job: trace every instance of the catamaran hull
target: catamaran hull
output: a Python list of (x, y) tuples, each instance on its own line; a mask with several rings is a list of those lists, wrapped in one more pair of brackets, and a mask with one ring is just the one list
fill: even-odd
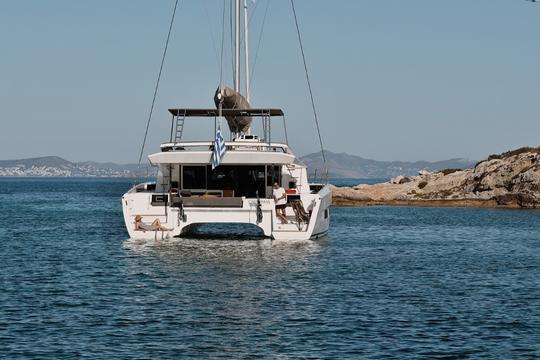
[[(260, 205), (257, 204), (257, 199), (243, 198), (241, 206), (232, 208), (222, 207), (174, 207), (162, 205), (151, 205), (152, 193), (141, 193), (131, 190), (122, 197), (124, 219), (130, 238), (140, 240), (154, 240), (181, 237), (200, 224), (224, 223), (252, 224), (259, 227), (266, 236), (278, 240), (307, 240), (322, 237), (328, 232), (329, 227), (331, 199), (331, 192), (329, 186), (325, 186), (316, 194), (310, 194), (303, 199), (306, 209), (310, 214), (309, 221), (298, 221), (296, 214), (290, 206), (285, 209), (289, 219), (289, 224), (281, 224), (276, 215), (274, 199), (260, 199)], [(146, 228), (157, 218), (165, 230), (135, 230), (135, 215), (141, 215)], [(257, 217), (258, 205), (263, 216)]]

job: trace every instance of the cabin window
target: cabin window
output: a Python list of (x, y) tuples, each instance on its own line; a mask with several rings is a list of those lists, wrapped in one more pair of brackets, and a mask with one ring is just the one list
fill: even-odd
[(235, 176), (234, 169), (230, 166), (226, 166), (222, 165), (212, 170), (211, 166), (207, 166), (207, 178), (208, 188), (214, 190), (234, 190), (235, 186)]
[(249, 198), (255, 198), (258, 191), (260, 197), (265, 197), (265, 189), (264, 185), (265, 179), (265, 167), (261, 165), (221, 165), (212, 171), (210, 166), (207, 167), (207, 182), (209, 190), (223, 190), (224, 196), (229, 196), (240, 197), (245, 196)]
[(182, 183), (183, 181), (183, 189), (207, 189), (206, 174), (206, 166), (183, 166)]
[(277, 183), (281, 184), (281, 168), (282, 167), (273, 165), (274, 166), (268, 166), (267, 171), (267, 186), (271, 186), (275, 183), (277, 182)]
[(329, 208), (326, 208), (324, 213), (324, 217), (326, 220), (329, 216)]

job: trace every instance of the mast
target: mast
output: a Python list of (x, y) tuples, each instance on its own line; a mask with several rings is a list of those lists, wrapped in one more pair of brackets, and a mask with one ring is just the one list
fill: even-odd
[(248, 30), (248, 5), (247, 0), (244, 0), (244, 45), (245, 67), (245, 80), (246, 100), (250, 103), (250, 86), (249, 53)]
[(238, 93), (240, 90), (240, 19), (241, 21), (240, 14), (240, 0), (234, 0), (235, 4), (235, 73), (234, 90)]

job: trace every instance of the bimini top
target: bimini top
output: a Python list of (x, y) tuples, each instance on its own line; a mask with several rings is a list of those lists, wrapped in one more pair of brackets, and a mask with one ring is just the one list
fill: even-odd
[[(279, 109), (255, 109), (222, 109), (222, 116), (250, 116), (261, 117), (268, 116), (272, 117), (275, 116), (284, 116), (283, 110)], [(178, 108), (176, 109), (169, 109), (170, 113), (175, 116), (196, 117), (215, 117), (219, 116), (219, 109), (207, 109), (185, 108)]]

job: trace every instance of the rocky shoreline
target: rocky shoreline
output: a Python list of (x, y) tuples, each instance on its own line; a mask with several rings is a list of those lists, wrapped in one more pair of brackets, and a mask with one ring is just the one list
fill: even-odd
[(473, 168), (461, 170), (455, 169), (450, 169), (434, 172), (422, 171), (415, 177), (398, 176), (385, 183), (370, 185), (363, 184), (352, 187), (333, 187), (333, 204), (337, 206), (372, 206), (376, 205), (399, 206), (456, 207), (511, 208), (540, 208), (540, 148), (523, 148), (498, 155), (492, 155), (486, 160), (480, 162)]

